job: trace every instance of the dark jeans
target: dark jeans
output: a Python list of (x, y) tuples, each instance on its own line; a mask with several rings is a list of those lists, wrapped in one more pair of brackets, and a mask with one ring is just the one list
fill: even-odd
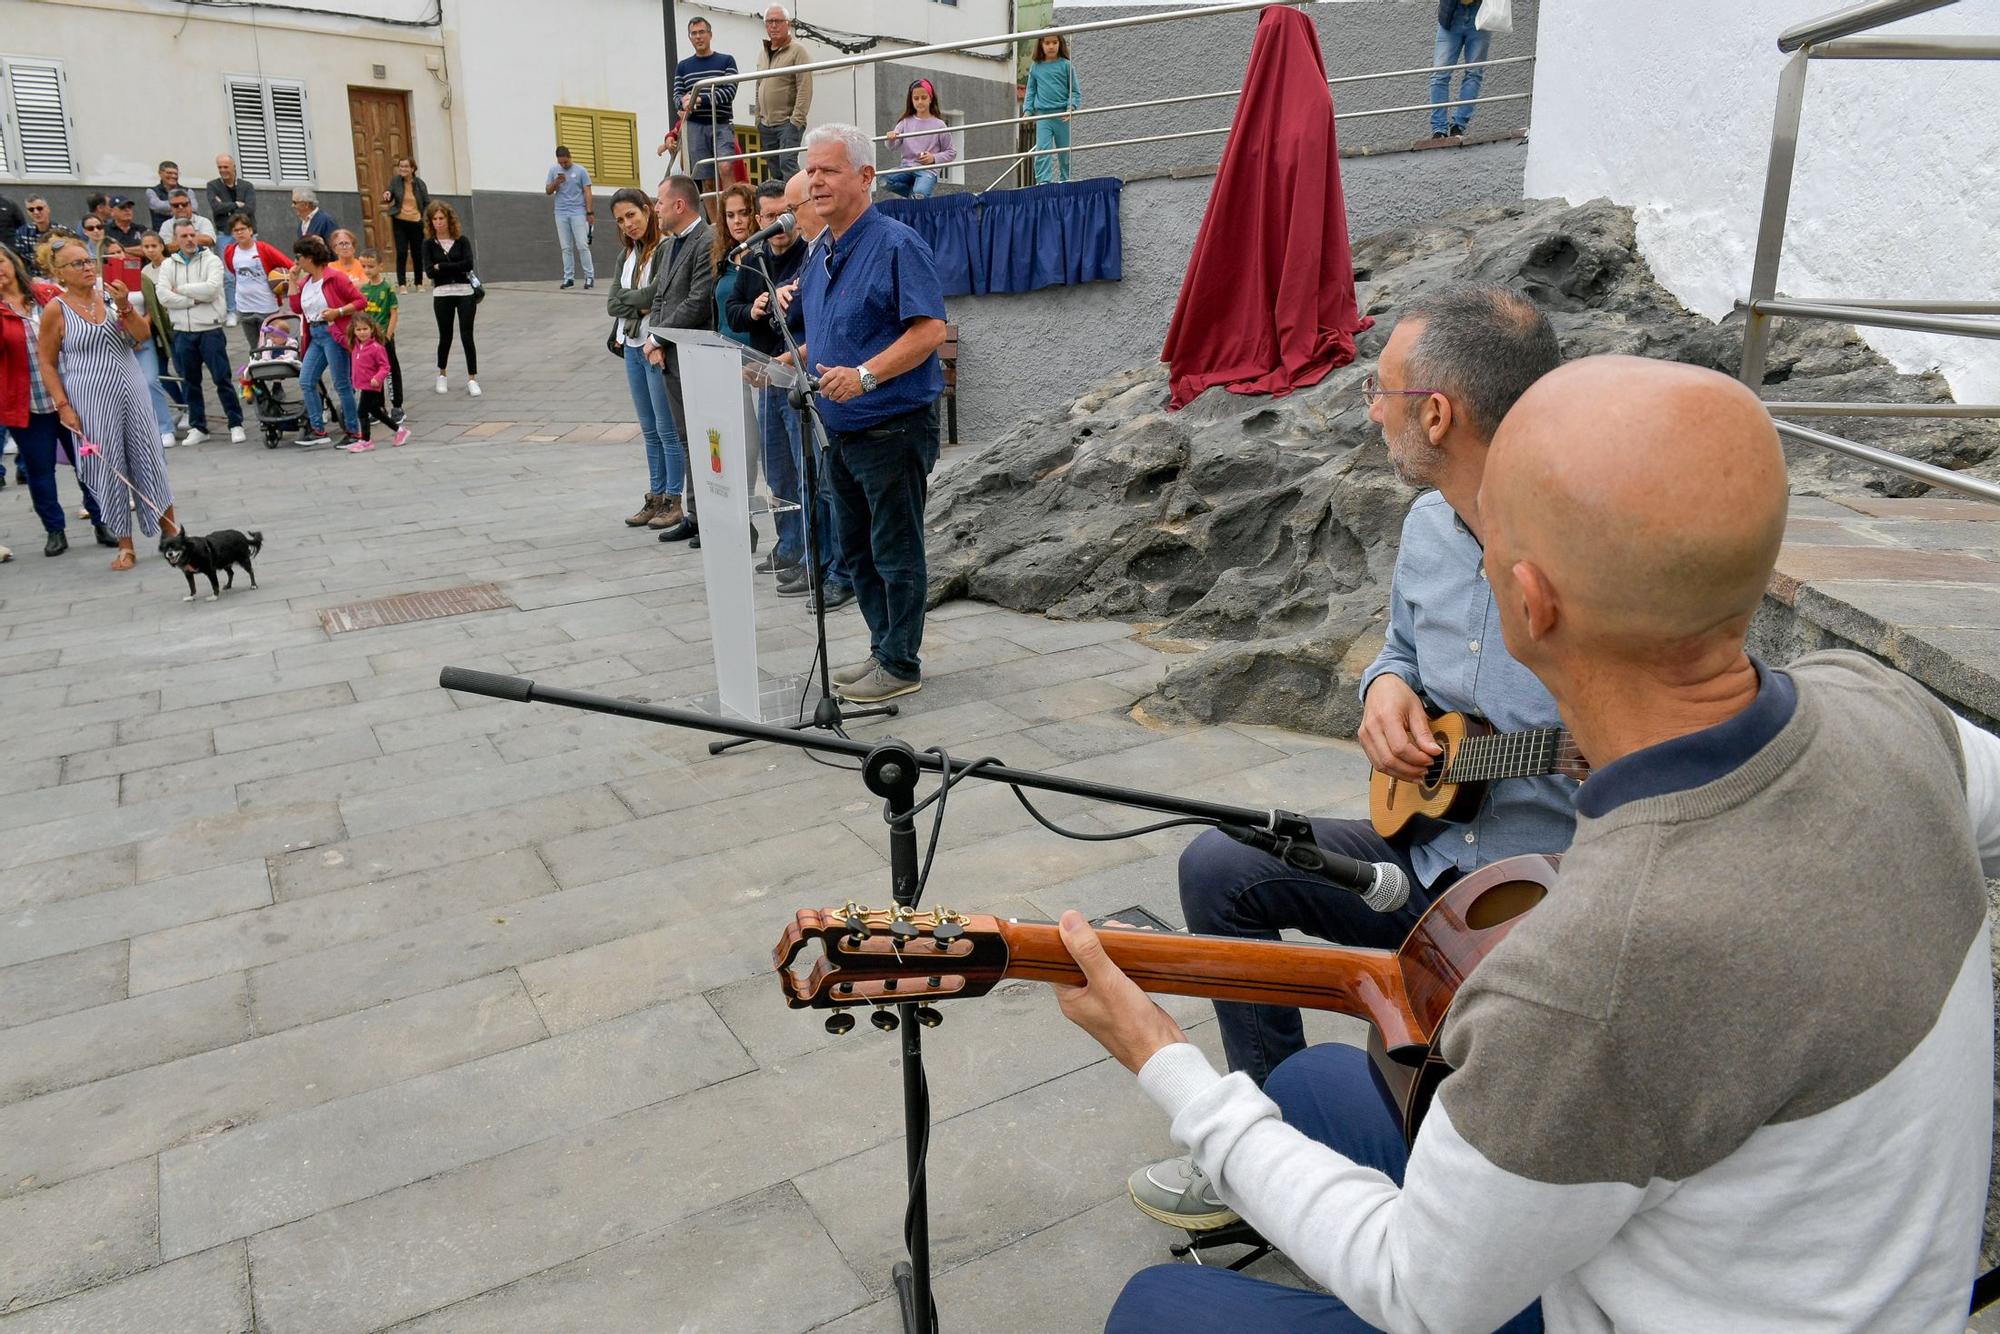
[(477, 378), (477, 356), (474, 338), (474, 326), (477, 298), (476, 293), (459, 296), (433, 297), (439, 335), (437, 364), (440, 375), (447, 370), (453, 339), (453, 320), (455, 315), (463, 342), (467, 376)]
[(59, 423), (57, 413), (30, 413), (27, 425), (6, 428), (17, 447), (17, 466), (26, 476), (33, 507), (46, 532), (62, 532), (65, 527), (65, 516), (55, 483), (56, 452)]
[[(1179, 861), (1179, 893), (1188, 928), (1191, 933), (1278, 940), (1282, 929), (1298, 930), (1336, 944), (1391, 949), (1400, 946), (1426, 906), (1457, 877), (1448, 873), (1427, 890), (1417, 878), (1405, 849), (1383, 840), (1366, 820), (1313, 819), (1315, 839), (1326, 849), (1368, 862), (1395, 862), (1409, 877), (1413, 889), (1406, 906), (1392, 913), (1376, 913), (1357, 895), (1291, 869), (1273, 855), (1255, 850), (1211, 829), (1185, 847)], [(1243, 1071), (1261, 1086), (1280, 1062), (1306, 1048), (1298, 1009), (1218, 1001), (1215, 1006), (1229, 1068)]]
[(390, 365), (391, 375), (389, 383), (390, 391), (390, 401), (398, 411), (402, 408), (404, 401), (404, 385), (395, 339), (385, 337), (382, 342)]
[[(1363, 1334), (1374, 1329), (1334, 1296), (1257, 1279), (1219, 1267), (1165, 1263), (1138, 1272), (1123, 1289), (1107, 1321), (1106, 1334), (1206, 1334), (1231, 1329), (1267, 1334)], [(1408, 1158), (1397, 1118), (1374, 1081), (1365, 1051), (1332, 1042), (1293, 1055), (1274, 1071), (1264, 1091), (1278, 1104), (1285, 1124), (1361, 1165), (1375, 1168), (1402, 1185)], [(1498, 1334), (1539, 1334), (1543, 1325), (1538, 1301), (1503, 1325)]]
[(371, 420), (378, 420), (393, 432), (398, 423), (386, 409), (383, 391), (379, 390), (359, 390), (359, 414), (361, 438), (365, 441), (372, 440)]
[(200, 332), (175, 332), (173, 339), (174, 358), (184, 385), (189, 425), (193, 430), (206, 431), (207, 423), (201, 380), (204, 368), (212, 379), (226, 418), (231, 427), (243, 425), (243, 411), (235, 389), (227, 358), (225, 333), (220, 327)]
[(856, 432), (828, 432), (827, 483), (832, 494), (834, 517), (849, 578), (870, 633), (872, 657), (893, 675), (904, 680), (921, 680), (920, 652), (927, 599), (927, 577), (923, 522), (929, 475), (939, 456), (937, 403)]
[(407, 222), (399, 218), (391, 218), (396, 256), (397, 283), (400, 287), (406, 282), (406, 263), (413, 259), (417, 284), (422, 285), (426, 278), (423, 244), (423, 224), (421, 220)]

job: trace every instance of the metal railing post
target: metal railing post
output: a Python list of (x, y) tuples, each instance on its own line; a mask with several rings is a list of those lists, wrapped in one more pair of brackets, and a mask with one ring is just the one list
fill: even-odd
[(1786, 63), (1779, 80), (1772, 136), (1749, 298), (1751, 303), (1746, 318), (1740, 379), (1755, 392), (1761, 388), (1771, 330), (1771, 317), (1758, 311), (1757, 304), (1775, 296), (1796, 156), (1808, 64), (1808, 54), (1802, 49)]

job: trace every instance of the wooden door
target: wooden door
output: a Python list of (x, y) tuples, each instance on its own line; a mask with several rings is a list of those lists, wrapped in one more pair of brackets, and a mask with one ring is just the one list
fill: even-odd
[(359, 232), (361, 249), (374, 248), (388, 261), (395, 251), (389, 211), (379, 200), (388, 187), (398, 160), (414, 151), (410, 141), (409, 95), (406, 91), (351, 87), (348, 91), (356, 176), (362, 217)]

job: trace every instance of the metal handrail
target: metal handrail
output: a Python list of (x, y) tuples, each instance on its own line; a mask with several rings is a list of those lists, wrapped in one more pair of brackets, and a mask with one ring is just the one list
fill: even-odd
[(1801, 318), (1977, 338), (2000, 338), (2000, 320), (1966, 316), (1925, 314), (1854, 304), (1823, 304), (1784, 299), (1763, 299), (1740, 303), (1756, 315)]
[(1827, 16), (1797, 24), (1781, 33), (1777, 41), (1779, 52), (1790, 53), (1804, 47), (1865, 31), (1905, 18), (1945, 7), (1956, 0), (1874, 0)]
[(2000, 505), (2000, 485), (1906, 457), (1895, 453), (1774, 418), (1773, 424), (1780, 435), (1842, 454), (1941, 488), (1952, 490)]
[(1918, 402), (1914, 403), (1815, 401), (1767, 401), (1764, 406), (1771, 415), (1818, 416), (1960, 418), (2000, 418), (2000, 404), (1959, 404), (1952, 402)]
[(1975, 60), (2000, 58), (2000, 38), (1974, 35), (1937, 35), (1920, 37), (1855, 37), (1814, 46), (1808, 49), (1812, 59), (1899, 60)]

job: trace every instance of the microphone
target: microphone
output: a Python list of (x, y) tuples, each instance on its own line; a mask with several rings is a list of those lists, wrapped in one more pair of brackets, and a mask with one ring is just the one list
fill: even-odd
[(785, 211), (769, 225), (756, 232), (729, 252), (731, 258), (739, 257), (752, 247), (765, 240), (780, 233), (791, 235), (796, 227), (796, 216), (792, 211)]
[(1412, 889), (1407, 876), (1399, 866), (1386, 862), (1365, 862), (1326, 850), (1308, 837), (1300, 838), (1240, 825), (1219, 824), (1215, 827), (1236, 841), (1271, 854), (1295, 870), (1318, 877), (1361, 897), (1369, 908), (1378, 912), (1393, 912), (1405, 906)]

